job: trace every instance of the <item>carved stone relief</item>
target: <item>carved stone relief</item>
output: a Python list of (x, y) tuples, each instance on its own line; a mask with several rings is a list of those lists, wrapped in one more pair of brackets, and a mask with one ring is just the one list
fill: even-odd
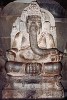
[[(21, 62), (23, 61), (22, 58), (29, 60), (29, 59), (36, 60), (41, 58), (42, 59), (41, 55), (40, 57), (39, 55), (41, 54), (36, 54), (31, 48), (31, 46), (30, 48), (31, 43), (36, 40), (35, 37), (33, 39), (32, 36), (30, 40), (30, 26), (32, 29), (31, 24), (32, 26), (31, 22), (32, 24), (34, 20), (34, 22), (36, 21), (35, 25), (33, 26), (35, 26), (39, 29), (36, 29), (37, 33), (36, 31), (37, 35), (36, 33), (37, 37), (36, 36), (37, 40), (37, 44), (39, 48), (43, 49), (52, 48), (56, 48), (57, 45), (56, 34), (55, 21), (53, 17), (50, 12), (47, 11), (39, 7), (39, 5), (35, 2), (33, 3), (32, 3), (27, 7), (26, 7), (22, 13), (21, 17), (19, 18), (17, 18), (17, 19), (13, 25), (12, 31), (11, 34), (11, 49), (12, 47), (11, 54), (12, 54), (12, 53), (16, 55), (17, 56), (14, 56), (15, 61), (19, 61)], [(11, 60), (11, 57), (8, 57), (9, 56), (11, 56), (9, 52), (8, 54), (7, 52), (8, 58), (10, 61), (13, 60), (13, 57)], [(52, 59), (49, 57), (47, 57), (51, 55), (48, 55), (46, 58), (48, 62), (48, 58), (49, 58)], [(32, 41), (30, 44), (31, 39), (32, 39)], [(17, 49), (17, 53), (16, 51), (15, 49)], [(50, 62), (52, 61), (50, 60), (49, 60)], [(18, 41), (19, 39), (19, 43)], [(34, 44), (33, 45), (34, 47)], [(39, 50), (38, 51), (39, 53)], [(43, 53), (43, 50), (42, 51)]]
[[(21, 15), (21, 17), (18, 17), (13, 25), (11, 35), (11, 49), (6, 52), (6, 55), (8, 59), (8, 63), (7, 63), (6, 67), (9, 83), (3, 92), (3, 98), (35, 98), (33, 99), (40, 98), (60, 98), (64, 97), (64, 94), (63, 89), (60, 83), (61, 76), (60, 75), (61, 69), (62, 67), (60, 62), (62, 58), (62, 54), (56, 49), (57, 47), (56, 31), (55, 22), (53, 15), (48, 11), (39, 7), (39, 5), (35, 1), (31, 2), (29, 6), (25, 8)], [(7, 95), (8, 93), (7, 94), (8, 90), (10, 96)], [(10, 84), (10, 88), (9, 86)], [(12, 93), (12, 97), (11, 95)]]

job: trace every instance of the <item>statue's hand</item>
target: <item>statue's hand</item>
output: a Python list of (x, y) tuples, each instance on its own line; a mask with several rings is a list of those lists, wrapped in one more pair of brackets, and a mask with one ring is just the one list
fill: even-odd
[(63, 53), (56, 49), (56, 50), (50, 52), (51, 60), (53, 62), (60, 62), (61, 61), (63, 57)]

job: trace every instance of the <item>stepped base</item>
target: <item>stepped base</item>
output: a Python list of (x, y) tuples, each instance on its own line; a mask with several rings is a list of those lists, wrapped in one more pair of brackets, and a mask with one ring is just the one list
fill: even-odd
[(12, 98), (22, 98), (29, 99), (27, 98), (31, 99), (29, 98), (33, 99), (44, 98), (64, 98), (64, 93), (62, 89), (62, 91), (58, 90), (43, 90), (37, 89), (39, 90), (26, 90), (28, 91), (24, 90), (5, 90), (1, 93), (3, 93), (3, 97), (1, 98), (7, 98), (5, 99)]

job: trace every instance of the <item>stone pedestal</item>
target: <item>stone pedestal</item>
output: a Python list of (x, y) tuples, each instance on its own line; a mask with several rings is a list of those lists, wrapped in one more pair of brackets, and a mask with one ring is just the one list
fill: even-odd
[[(19, 62), (16, 66), (16, 62), (10, 62), (10, 63), (7, 67), (8, 83), (6, 85), (4, 90), (3, 91), (3, 98), (23, 98), (30, 99), (31, 97), (31, 99), (35, 98), (33, 99), (42, 98), (60, 98), (64, 97), (64, 94), (62, 86), (60, 82), (61, 78), (60, 74), (61, 68), (62, 67), (60, 63), (56, 63), (52, 64), (52, 63), (43, 64), (35, 63), (37, 64), (32, 63), (28, 64), (30, 63), (25, 64), (26, 65), (22, 67), (24, 67), (23, 70), (21, 66), (24, 65), (21, 63), (19, 67)], [(11, 63), (15, 63), (15, 66), (11, 66), (10, 67)], [(21, 73), (22, 72), (24, 73)]]

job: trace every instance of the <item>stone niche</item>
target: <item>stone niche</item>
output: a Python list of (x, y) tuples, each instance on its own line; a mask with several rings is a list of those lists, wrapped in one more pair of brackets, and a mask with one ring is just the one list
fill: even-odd
[(62, 64), (60, 63), (62, 56), (62, 54), (58, 52), (57, 48), (57, 40), (56, 33), (55, 20), (52, 14), (48, 11), (42, 8), (40, 8), (36, 1), (32, 1), (29, 5), (29, 6), (25, 8), (22, 12), (21, 16), (17, 18), (13, 24), (11, 34), (11, 49), (6, 52), (7, 60), (8, 58), (8, 63), (6, 64), (7, 76), (8, 83), (6, 85), (3, 91), (3, 98), (28, 98), (26, 99), (34, 98), (32, 99), (41, 98), (62, 98), (64, 97), (64, 93), (63, 88), (60, 82), (61, 78), (60, 73), (61, 75)]

